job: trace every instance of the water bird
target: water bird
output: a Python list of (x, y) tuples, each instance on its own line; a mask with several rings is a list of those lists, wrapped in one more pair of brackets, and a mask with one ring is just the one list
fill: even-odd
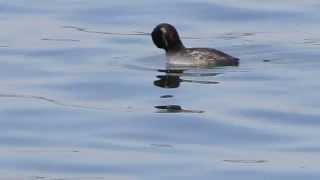
[(167, 23), (161, 23), (154, 28), (151, 34), (153, 42), (157, 47), (165, 50), (169, 65), (195, 66), (237, 66), (239, 63), (239, 58), (234, 57), (223, 52), (212, 48), (186, 48), (183, 44), (175, 27)]

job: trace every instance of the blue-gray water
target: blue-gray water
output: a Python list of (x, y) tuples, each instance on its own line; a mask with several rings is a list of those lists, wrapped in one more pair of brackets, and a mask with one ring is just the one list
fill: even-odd
[[(2, 0), (0, 4), (0, 110), (0, 179), (18, 180), (25, 179), (91, 179), (140, 180), (161, 179), (280, 180), (320, 179), (320, 99), (319, 93), (320, 41), (320, 3), (316, 0), (288, 0), (263, 2), (252, 0), (203, 0), (199, 1), (189, 0), (140, 1), (64, 0), (51, 1), (29, 0)], [(181, 72), (165, 72), (165, 53), (154, 46), (148, 34), (160, 22), (166, 22), (176, 25), (186, 46), (217, 48), (242, 59), (239, 67), (204, 69), (192, 69)]]

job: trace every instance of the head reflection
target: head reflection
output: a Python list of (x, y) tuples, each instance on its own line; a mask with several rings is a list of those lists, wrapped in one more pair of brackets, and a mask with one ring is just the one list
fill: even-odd
[(159, 79), (154, 81), (154, 85), (163, 88), (177, 88), (179, 87), (181, 82), (184, 81), (179, 76), (183, 74), (183, 70), (159, 70), (159, 72), (165, 72), (165, 75), (161, 75), (155, 76)]
[(178, 88), (182, 82), (190, 83), (207, 84), (217, 84), (220, 82), (212, 81), (205, 81), (191, 80), (183, 79), (180, 77), (185, 76), (193, 77), (204, 76), (215, 76), (219, 74), (220, 73), (204, 73), (200, 74), (194, 73), (185, 73), (186, 70), (178, 69), (177, 70), (173, 69), (168, 69), (164, 70), (158, 70), (159, 72), (163, 72), (166, 74), (162, 75), (158, 75), (156, 76), (158, 79), (154, 81), (154, 85), (158, 87), (165, 88)]

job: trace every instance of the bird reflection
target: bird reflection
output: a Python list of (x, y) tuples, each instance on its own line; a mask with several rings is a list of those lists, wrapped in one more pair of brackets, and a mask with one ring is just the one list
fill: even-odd
[(193, 110), (183, 109), (181, 106), (177, 105), (165, 105), (161, 106), (155, 106), (156, 109), (158, 109), (157, 113), (202, 113), (205, 111), (199, 110)]
[(165, 75), (159, 75), (156, 77), (160, 79), (155, 81), (154, 80), (154, 85), (162, 88), (177, 88), (179, 87), (181, 82), (182, 82), (182, 80), (179, 76)]
[(212, 81), (202, 81), (192, 80), (182, 79), (181, 76), (215, 76), (219, 74), (220, 73), (207, 73), (199, 74), (185, 73), (185, 70), (179, 69), (176, 70), (172, 69), (167, 69), (165, 70), (157, 70), (160, 72), (165, 72), (165, 74), (163, 75), (157, 75), (158, 80), (156, 80), (154, 81), (154, 85), (162, 88), (178, 88), (182, 82), (192, 83), (205, 84), (217, 84), (220, 82)]
[[(215, 76), (219, 74), (220, 73), (188, 73), (187, 70), (181, 69), (166, 69), (162, 70), (157, 71), (165, 74), (155, 76), (158, 79), (154, 81), (154, 85), (161, 88), (171, 89), (180, 87), (181, 83), (188, 83), (207, 84), (217, 84), (220, 82), (214, 81), (202, 81), (185, 79), (185, 77), (189, 77), (210, 76)], [(183, 108), (179, 105), (174, 105), (170, 104), (172, 105), (167, 105), (153, 106), (157, 109), (157, 113), (204, 113), (204, 111), (200, 110), (194, 110)], [(164, 95), (160, 97), (163, 98), (172, 98), (175, 96), (171, 95)]]

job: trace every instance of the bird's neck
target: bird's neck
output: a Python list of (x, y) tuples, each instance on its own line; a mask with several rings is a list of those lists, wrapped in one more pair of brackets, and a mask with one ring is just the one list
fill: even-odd
[(176, 44), (175, 46), (170, 47), (166, 49), (166, 53), (167, 55), (171, 55), (175, 54), (184, 49), (185, 49), (185, 47), (182, 43), (178, 43), (180, 44)]

